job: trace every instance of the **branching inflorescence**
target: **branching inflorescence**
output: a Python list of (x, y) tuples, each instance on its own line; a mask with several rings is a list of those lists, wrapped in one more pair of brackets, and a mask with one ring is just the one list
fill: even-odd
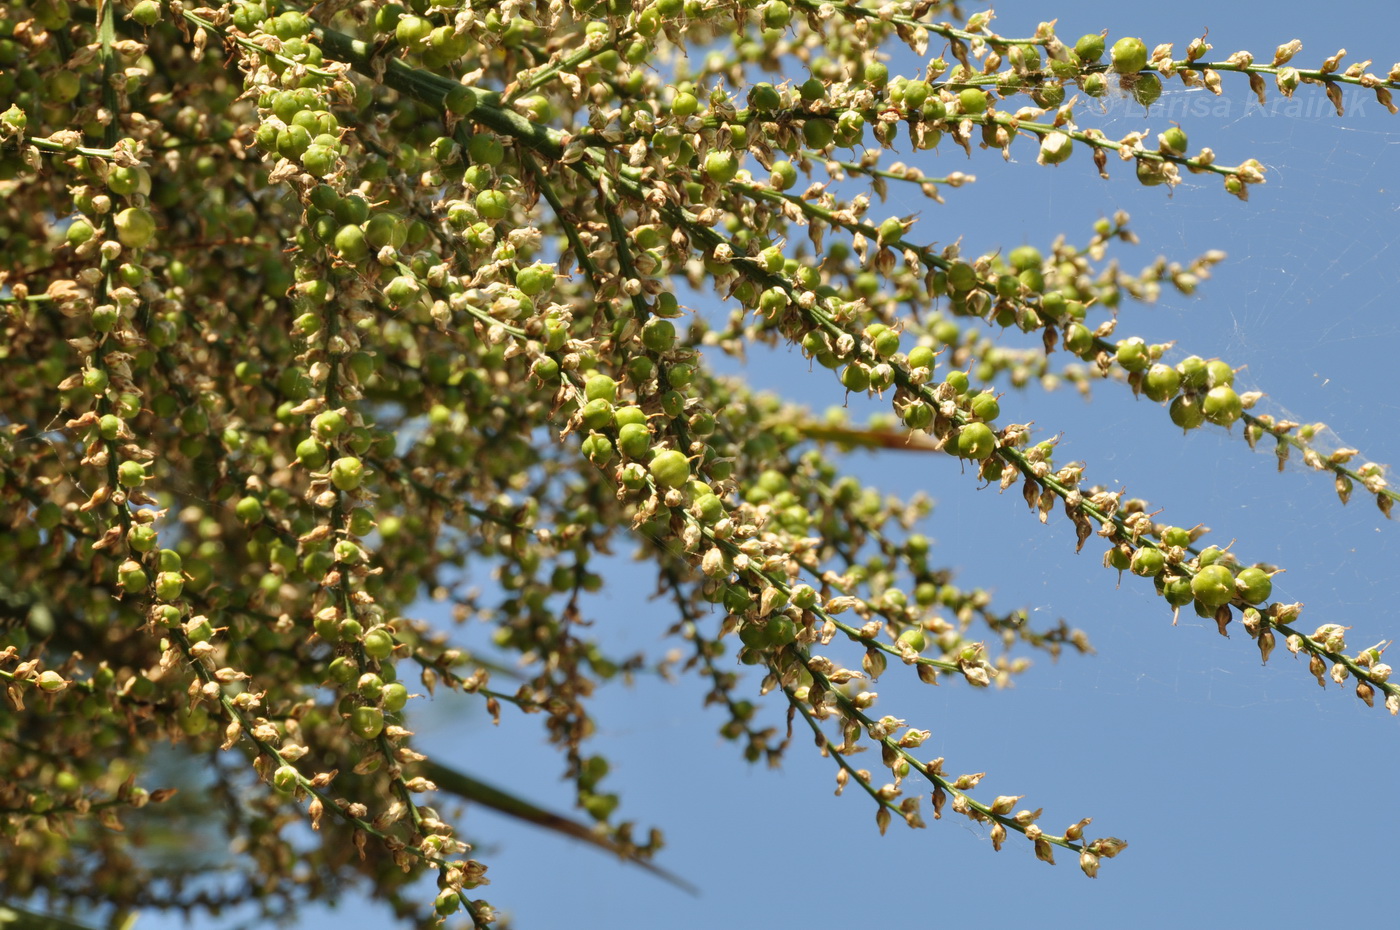
[[(542, 716), (592, 828), (558, 825), (640, 861), (661, 845), (618, 817), (606, 759), (588, 753), (590, 695), (602, 681), (655, 668), (645, 657), (609, 657), (590, 639), (587, 594), (605, 583), (589, 562), (623, 536), (638, 539), (696, 668), (748, 760), (780, 760), (800, 719), (838, 770), (875, 802), (877, 822), (922, 826), (921, 796), (989, 827), (996, 848), (1014, 831), (1045, 861), (1068, 849), (1090, 877), (1126, 843), (1086, 836), (1087, 817), (1052, 835), (1013, 797), (977, 798), (978, 774), (953, 775), (918, 751), (930, 732), (876, 711), (868, 682), (901, 665), (924, 681), (1004, 685), (1030, 664), (1011, 647), (1090, 650), (1086, 635), (1063, 624), (1041, 632), (930, 564), (923, 500), (898, 501), (841, 474), (833, 449), (894, 446), (959, 457), (1003, 491), (1017, 484), (1042, 523), (1060, 508), (1084, 544), (1103, 539), (1106, 566), (1150, 579), (1170, 607), (1244, 627), (1266, 660), (1280, 635), (1315, 675), (1400, 712), (1383, 645), (1349, 652), (1341, 625), (1302, 626), (1301, 606), (1271, 600), (1272, 573), (1100, 485), (1003, 415), (992, 385), (1121, 384), (1167, 408), (1177, 427), (1230, 426), (1332, 474), (1343, 503), (1361, 486), (1388, 515), (1396, 496), (1379, 465), (1313, 447), (1318, 427), (1256, 415), (1230, 364), (1118, 335), (1123, 297), (1152, 301), (1164, 285), (1190, 295), (1222, 254), (1124, 272), (1106, 250), (1135, 240), (1124, 214), (1099, 221), (1087, 242), (972, 256), (927, 241), (910, 218), (874, 212), (892, 186), (939, 204), (974, 176), (929, 177), (909, 162), (939, 145), (1029, 151), (1050, 167), (1083, 150), (1106, 178), (1116, 159), (1149, 187), (1214, 173), (1241, 200), (1265, 175), (1258, 161), (1225, 166), (1176, 125), (1115, 139), (1080, 121), (1077, 105), (1117, 85), (1146, 105), (1172, 80), (1220, 94), (1230, 72), (1287, 96), (1316, 84), (1340, 109), (1343, 84), (1369, 89), (1391, 110), (1400, 64), (1381, 77), (1336, 55), (1310, 69), (1293, 65), (1300, 43), (1281, 45), (1265, 65), (1243, 51), (1215, 61), (1203, 37), (1185, 49), (1087, 35), (1070, 46), (1045, 22), (1028, 39), (998, 36), (984, 12), (953, 28), (949, 3), (841, 4), (816, 0), (499, 3), (71, 3), (13, 4), (0, 20), (1, 79), (16, 102), (0, 114), (6, 355), (0, 488), (14, 515), (0, 548), (0, 597), (6, 606), (0, 668), (12, 712), (0, 724), (5, 891), (140, 905), (148, 871), (116, 833), (50, 831), (171, 797), (132, 786), (160, 740), (200, 753), (242, 753), (257, 781), (225, 787), (241, 814), (226, 821), (270, 914), (354, 874), (418, 925), (464, 909), (477, 927), (493, 923), (492, 906), (470, 896), (486, 872), (424, 795), (512, 803), (410, 748), (408, 668), (429, 693), (441, 686)], [(887, 398), (891, 414), (868, 424), (826, 420), (710, 371), (704, 354), (794, 344), (851, 392)], [(486, 621), (516, 669), (466, 651), (453, 633), (407, 617), (422, 592), (454, 600), (460, 621)], [(786, 702), (789, 735), (762, 724), (727, 651)], [(926, 60), (922, 74), (893, 78), (879, 49), (899, 40)], [(678, 282), (716, 294), (724, 311), (683, 317)], [(425, 868), (437, 870), (437, 899), (416, 905), (405, 885)], [(496, 591), (467, 593), (461, 568), (490, 565)], [(177, 887), (162, 906), (197, 908), (222, 899)], [(1038, 351), (999, 346), (999, 329), (1038, 335)], [(67, 871), (80, 850), (100, 863), (85, 886)], [(854, 761), (860, 749), (879, 750), (878, 775)], [(703, 45), (711, 51), (689, 64), (670, 55)]]

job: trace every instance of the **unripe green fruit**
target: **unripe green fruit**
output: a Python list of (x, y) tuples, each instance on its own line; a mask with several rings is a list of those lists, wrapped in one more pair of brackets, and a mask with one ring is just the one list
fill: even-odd
[(1163, 552), (1157, 548), (1141, 547), (1133, 554), (1130, 565), (1130, 569), (1133, 574), (1144, 577), (1155, 577), (1165, 569), (1166, 558)]
[(1208, 377), (1208, 365), (1201, 357), (1192, 355), (1185, 359), (1176, 366), (1181, 376), (1182, 386), (1189, 390), (1197, 391), (1207, 387)]
[(648, 465), (648, 469), (654, 481), (660, 488), (680, 488), (691, 477), (689, 462), (684, 454), (676, 450), (664, 450), (657, 453)]
[(983, 421), (994, 421), (1000, 414), (999, 403), (995, 395), (985, 391), (973, 397), (970, 404), (974, 416)]
[(516, 275), (516, 287), (528, 296), (534, 297), (548, 290), (554, 284), (554, 267), (545, 263), (537, 263), (519, 270)]
[(591, 430), (606, 430), (614, 425), (613, 403), (604, 398), (600, 397), (586, 402), (580, 412), (581, 421), (584, 427)]
[(611, 402), (616, 399), (617, 389), (617, 384), (611, 377), (601, 374), (592, 374), (585, 380), (585, 398), (590, 401), (601, 399)]
[(350, 533), (358, 537), (363, 537), (372, 532), (376, 525), (373, 513), (365, 508), (354, 508), (351, 513), (348, 528)]
[(330, 481), (338, 489), (342, 491), (349, 491), (358, 488), (363, 480), (364, 472), (364, 465), (360, 459), (352, 456), (340, 457), (332, 463), (330, 471)]
[(353, 262), (357, 262), (362, 260), (368, 255), (369, 247), (363, 231), (356, 225), (346, 225), (341, 227), (335, 234), (333, 241), (334, 247), (343, 259)]
[(307, 437), (298, 444), (295, 450), (298, 459), (302, 465), (311, 470), (317, 471), (324, 467), (328, 460), (328, 450), (321, 442), (312, 437)]
[(183, 590), (184, 579), (178, 571), (162, 571), (157, 573), (155, 585), (156, 596), (162, 600), (171, 601), (179, 598)]
[(1101, 58), (1105, 49), (1105, 40), (1103, 35), (1097, 34), (1087, 34), (1080, 37), (1075, 44), (1074, 51), (1081, 61), (1092, 64)]
[(246, 496), (239, 500), (235, 506), (235, 516), (246, 525), (261, 522), (264, 516), (264, 512), (262, 504), (258, 497)]
[(600, 467), (607, 464), (611, 460), (614, 450), (611, 441), (605, 436), (597, 432), (592, 432), (581, 442), (581, 450), (591, 463)]
[(131, 207), (120, 212), (113, 218), (118, 240), (122, 245), (132, 248), (142, 248), (150, 242), (156, 230), (155, 221), (149, 212), (141, 208)]
[(365, 228), (365, 239), (372, 248), (377, 250), (386, 246), (401, 247), (406, 240), (407, 227), (402, 217), (386, 212), (380, 212), (374, 214), (367, 222)]
[(932, 370), (935, 363), (935, 353), (931, 346), (916, 346), (909, 351), (907, 358), (908, 363), (911, 368), (926, 368)]
[(1160, 77), (1152, 72), (1138, 75), (1132, 84), (1132, 92), (1136, 101), (1145, 107), (1149, 107), (1160, 98), (1163, 89)]
[(797, 171), (790, 161), (784, 160), (774, 161), (770, 170), (770, 185), (781, 192), (791, 189), (796, 183), (798, 179)]
[(707, 154), (704, 165), (705, 171), (708, 177), (718, 184), (726, 184), (733, 180), (739, 170), (739, 159), (734, 152), (726, 150), (714, 150)]
[(1156, 402), (1163, 402), (1175, 397), (1180, 387), (1181, 377), (1179, 373), (1170, 366), (1160, 363), (1153, 363), (1142, 380), (1143, 393), (1150, 399)]
[(1063, 338), (1066, 350), (1080, 357), (1085, 357), (1094, 350), (1095, 343), (1092, 331), (1082, 324), (1077, 322), (1070, 325), (1066, 330)]
[(964, 113), (974, 115), (984, 113), (988, 106), (988, 98), (985, 92), (977, 88), (966, 88), (959, 92), (959, 105)]
[(1113, 46), (1111, 52), (1111, 67), (1114, 72), (1121, 74), (1133, 74), (1142, 70), (1147, 64), (1148, 51), (1142, 39), (1131, 37), (1126, 37), (1117, 41)]
[(313, 417), (311, 425), (314, 434), (318, 439), (329, 442), (348, 430), (349, 424), (344, 414), (336, 410), (322, 412)]
[(1236, 592), (1242, 600), (1251, 605), (1256, 605), (1268, 600), (1272, 592), (1272, 584), (1270, 575), (1261, 569), (1252, 567), (1243, 569), (1235, 578), (1235, 584)]
[(376, 707), (360, 706), (353, 709), (350, 715), (350, 726), (352, 731), (363, 740), (372, 740), (376, 738), (384, 731), (384, 718), (383, 711)]
[(954, 451), (959, 458), (982, 460), (992, 455), (996, 447), (995, 433), (985, 423), (975, 422), (964, 426), (957, 434)]
[(640, 423), (630, 423), (619, 427), (617, 448), (627, 457), (636, 460), (640, 460), (646, 457), (652, 441), (652, 432), (647, 425)]
[(747, 98), (750, 107), (762, 111), (774, 110), (781, 106), (781, 95), (771, 83), (761, 82), (754, 85), (750, 90)]
[(1234, 371), (1228, 363), (1218, 359), (1206, 363), (1206, 382), (1209, 387), (1231, 387), (1234, 380)]
[(296, 790), (299, 783), (298, 771), (292, 765), (281, 765), (275, 771), (272, 778), (273, 787), (280, 793), (289, 794)]
[(897, 241), (902, 236), (904, 229), (902, 222), (897, 217), (889, 217), (881, 223), (878, 229), (878, 240), (881, 244), (892, 243)]
[(130, 594), (144, 589), (149, 581), (147, 574), (139, 563), (133, 560), (127, 560), (118, 567), (118, 584)]
[(1193, 399), (1183, 395), (1175, 398), (1169, 408), (1169, 415), (1173, 423), (1185, 430), (1196, 429), (1205, 422), (1205, 416), (1199, 399)]
[(900, 633), (898, 640), (913, 649), (916, 653), (921, 652), (926, 648), (927, 642), (927, 638), (924, 630), (920, 627), (915, 627), (904, 631)]
[(1227, 604), (1235, 595), (1235, 579), (1228, 567), (1218, 564), (1202, 567), (1191, 580), (1191, 589), (1195, 599), (1207, 607), (1214, 608)]
[(1162, 592), (1163, 596), (1172, 607), (1177, 608), (1182, 607), (1192, 602), (1194, 598), (1190, 579), (1178, 577), (1168, 581), (1163, 585)]
[(129, 460), (121, 463), (118, 467), (118, 480), (121, 485), (128, 488), (141, 486), (147, 478), (145, 467), (139, 462)]
[(1161, 538), (1163, 545), (1185, 548), (1190, 545), (1191, 539), (1191, 535), (1189, 531), (1180, 527), (1167, 527), (1162, 531)]
[(955, 390), (958, 395), (963, 395), (968, 392), (970, 385), (967, 373), (962, 371), (955, 370), (947, 373), (944, 377), (944, 383), (948, 384)]
[(402, 710), (406, 704), (409, 694), (406, 686), (400, 682), (395, 681), (385, 684), (381, 691), (379, 700), (383, 709), (390, 713), (396, 713)]
[(802, 128), (804, 140), (810, 148), (820, 150), (824, 149), (834, 141), (834, 126), (830, 120), (818, 118), (810, 118), (804, 121)]
[(1210, 389), (1201, 403), (1204, 417), (1214, 424), (1227, 427), (1233, 424), (1242, 415), (1243, 407), (1240, 397), (1231, 387), (1220, 386)]
[(1132, 372), (1145, 371), (1152, 362), (1144, 341), (1135, 337), (1120, 343), (1117, 348), (1116, 357), (1119, 364), (1126, 370)]
[(392, 653), (395, 643), (393, 635), (387, 628), (377, 627), (365, 633), (362, 643), (362, 647), (367, 655), (373, 659), (380, 660), (388, 658)]
[(68, 683), (58, 672), (51, 670), (46, 670), (41, 672), (36, 681), (37, 687), (46, 693), (56, 693), (62, 691), (67, 687)]
[(1183, 155), (1187, 149), (1188, 143), (1186, 133), (1178, 126), (1173, 126), (1159, 135), (1159, 148), (1164, 152), (1177, 155)]
[(127, 542), (132, 550), (141, 553), (148, 552), (155, 548), (158, 538), (155, 529), (148, 524), (137, 524), (132, 526), (127, 535)]
[(870, 373), (861, 363), (851, 363), (844, 368), (839, 379), (847, 390), (859, 393), (869, 390), (870, 385)]
[(480, 191), (475, 198), (475, 204), (480, 215), (485, 219), (491, 221), (499, 221), (509, 214), (510, 200), (504, 192), (493, 189)]

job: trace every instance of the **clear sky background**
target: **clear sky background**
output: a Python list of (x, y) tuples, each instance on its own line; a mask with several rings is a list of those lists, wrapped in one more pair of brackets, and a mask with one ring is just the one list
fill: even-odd
[[(608, 687), (598, 696), (596, 749), (611, 758), (623, 816), (665, 828), (669, 845), (658, 861), (702, 889), (695, 898), (604, 855), (473, 808), (463, 822), (494, 883), (482, 891), (522, 928), (602, 927), (1013, 926), (1322, 926), (1348, 919), (1393, 922), (1393, 845), (1399, 823), (1400, 722), (1334, 686), (1322, 690), (1281, 644), (1267, 668), (1242, 630), (1226, 640), (1188, 611), (1177, 626), (1147, 582), (1105, 571), (1093, 542), (1076, 557), (1072, 527), (1058, 512), (1042, 527), (1016, 494), (984, 490), (949, 457), (890, 453), (849, 458), (852, 471), (896, 493), (926, 489), (938, 502), (924, 529), (964, 587), (989, 586), (1000, 609), (1027, 608), (1042, 627), (1061, 617), (1088, 632), (1098, 654), (1038, 661), (1009, 691), (916, 687), (896, 668), (879, 681), (880, 707), (934, 733), (923, 751), (946, 757), (950, 772), (987, 772), (978, 797), (1019, 794), (1055, 834), (1083, 815), (1095, 817), (1089, 834), (1122, 836), (1132, 844), (1091, 882), (1068, 855), (1050, 868), (1014, 837), (996, 854), (984, 830), (953, 814), (923, 830), (876, 833), (873, 805), (857, 791), (833, 798), (835, 768), (799, 736), (782, 771), (750, 766), (716, 732), (723, 717), (702, 707), (699, 679)], [(1113, 181), (1099, 180), (1085, 151), (1058, 168), (1037, 167), (1031, 142), (1016, 142), (1010, 165), (998, 153), (944, 146), (917, 163), (932, 175), (968, 171), (978, 182), (919, 206), (918, 241), (965, 237), (965, 254), (1029, 243), (1046, 248), (1058, 232), (1083, 243), (1095, 219), (1126, 208), (1143, 243), (1114, 253), (1135, 270), (1161, 254), (1182, 262), (1215, 247), (1230, 255), (1192, 299), (1168, 292), (1158, 305), (1123, 304), (1119, 333), (1179, 343), (1173, 361), (1191, 352), (1244, 366), (1239, 383), (1269, 393), (1262, 410), (1326, 424), (1367, 459), (1400, 464), (1397, 287), (1399, 123), (1368, 94), (1348, 92), (1349, 113), (1338, 118), (1315, 88), (1302, 88), (1297, 107), (1252, 105), (1246, 80), (1226, 76), (1224, 99), (1170, 91), (1149, 114), (1121, 102), (1099, 116), (1081, 106), (1079, 123), (1116, 135), (1177, 122), (1227, 164), (1257, 157), (1269, 172), (1246, 204), (1224, 194), (1217, 176), (1190, 176), (1173, 192), (1138, 187), (1130, 165), (1112, 164)], [(1072, 391), (1013, 393), (1002, 399), (1003, 418), (1065, 435), (1057, 461), (1085, 460), (1089, 482), (1124, 483), (1178, 525), (1207, 524), (1246, 561), (1272, 561), (1289, 569), (1275, 580), (1275, 596), (1306, 603), (1304, 628), (1330, 621), (1350, 625), (1349, 651), (1400, 634), (1400, 533), (1362, 493), (1342, 508), (1327, 477), (1297, 468), (1277, 474), (1270, 449), (1252, 454), (1240, 437), (1212, 427), (1186, 436), (1120, 385), (1100, 384), (1090, 405)], [(1371, 2), (1106, 3), (1002, 2), (993, 28), (1019, 37), (1055, 15), (1063, 38), (1101, 30), (1184, 46), (1208, 26), (1216, 60), (1244, 47), (1268, 61), (1275, 46), (1297, 36), (1305, 45), (1294, 63), (1311, 68), (1343, 46), (1382, 75), (1400, 55), (1400, 9)], [(494, 729), (477, 703), (440, 696), (413, 721), (429, 753), (561, 811), (571, 796), (537, 720), (511, 713)], [(648, 602), (649, 583), (619, 557), (610, 586), (590, 603), (601, 639), (616, 650), (669, 648), (660, 636), (673, 618), (665, 602)], [(822, 409), (843, 399), (830, 375), (787, 352), (751, 359), (751, 378)], [(308, 912), (303, 928), (390, 926), (387, 915), (350, 896), (337, 911)], [(138, 926), (169, 928), (176, 921), (144, 914)]]

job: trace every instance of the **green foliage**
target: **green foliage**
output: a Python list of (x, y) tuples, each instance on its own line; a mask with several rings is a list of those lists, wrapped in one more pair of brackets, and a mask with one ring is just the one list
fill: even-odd
[[(975, 256), (932, 244), (912, 218), (873, 209), (871, 195), (937, 200), (973, 179), (928, 176), (909, 163), (931, 148), (1030, 152), (1051, 167), (1082, 151), (1105, 176), (1171, 187), (1186, 173), (1217, 176), (1241, 200), (1265, 175), (1258, 161), (1224, 166), (1176, 126), (1112, 140), (1063, 103), (1118, 86), (1146, 105), (1168, 81), (1219, 92), (1227, 74), (1286, 95), (1364, 86), (1388, 107), (1400, 65), (1382, 77), (1332, 58), (1309, 70), (1288, 64), (1300, 47), (1214, 60), (1203, 37), (1185, 48), (1089, 35), (1069, 45), (1045, 22), (1028, 38), (997, 36), (983, 12), (952, 28), (957, 8), (796, 0), (589, 0), (521, 6), (270, 2), (188, 5), (35, 1), (0, 10), (0, 250), (3, 320), (0, 428), (0, 672), (8, 707), (0, 722), (0, 891), (9, 898), (189, 909), (255, 900), (273, 918), (353, 882), (418, 927), (458, 911), (487, 927), (486, 871), (433, 804), (472, 799), (649, 865), (661, 835), (638, 836), (589, 741), (594, 688), (656, 661), (606, 654), (590, 639), (587, 595), (606, 584), (591, 560), (631, 540), (671, 607), (674, 634), (745, 759), (778, 762), (791, 738), (760, 721), (755, 689), (813, 731), (846, 784), (867, 795), (879, 825), (923, 826), (922, 798), (987, 826), (997, 849), (1014, 832), (1044, 861), (1068, 852), (1090, 877), (1126, 843), (1084, 835), (1087, 818), (1053, 834), (1013, 797), (980, 798), (977, 780), (918, 752), (929, 733), (884, 710), (863, 683), (891, 667), (926, 681), (1003, 686), (1029, 664), (1016, 650), (1089, 649), (1083, 633), (994, 608), (985, 591), (958, 589), (913, 528), (928, 503), (893, 498), (840, 473), (841, 449), (895, 447), (960, 458), (971, 480), (1021, 492), (1041, 520), (1062, 509), (1083, 545), (1099, 536), (1107, 567), (1151, 580), (1167, 606), (1242, 625), (1266, 660), (1278, 638), (1324, 675), (1397, 713), (1400, 695), (1378, 648), (1349, 652), (1341, 626), (1301, 627), (1301, 605), (1270, 601), (1274, 568), (1199, 542), (1203, 532), (1160, 524), (1148, 502), (1081, 481), (1081, 463), (1055, 463), (1055, 441), (1035, 442), (991, 384), (1142, 393), (1183, 429), (1230, 427), (1330, 475), (1343, 502), (1359, 487), (1388, 514), (1395, 497), (1379, 465), (1312, 448), (1313, 427), (1259, 416), (1225, 360), (1163, 361), (1167, 347), (1117, 333), (1120, 302), (1194, 290), (1220, 254), (1124, 272), (1104, 251), (1135, 240), (1125, 215), (1102, 219), (1084, 240)], [(410, 739), (415, 696), (457, 690), (499, 717), (505, 705), (544, 715), (586, 826), (425, 759)], [(184, 786), (222, 841), (241, 850), (224, 891), (150, 890), (157, 865), (136, 839), (188, 842), (160, 824), (180, 803), (153, 749), (166, 743), (217, 774)], [(795, 345), (836, 383), (889, 403), (889, 415), (864, 424), (820, 416), (714, 372), (716, 354)], [(491, 656), (413, 616), (426, 592), (452, 600), (459, 620), (490, 625)], [(895, 75), (888, 50), (901, 42), (918, 56), (945, 47), (915, 75)], [(716, 295), (722, 312), (687, 313), (681, 284)], [(499, 581), (486, 595), (465, 588), (466, 566)], [(999, 344), (998, 332), (1036, 334), (1036, 351)], [(175, 857), (158, 868), (197, 877), (204, 864)]]

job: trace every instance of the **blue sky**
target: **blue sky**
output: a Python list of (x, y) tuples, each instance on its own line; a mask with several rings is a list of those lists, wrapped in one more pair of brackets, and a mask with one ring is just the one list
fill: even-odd
[[(1085, 815), (1096, 818), (1088, 833), (1122, 836), (1132, 845), (1090, 882), (1067, 857), (1052, 869), (1014, 840), (996, 854), (984, 830), (956, 817), (879, 837), (869, 801), (853, 792), (834, 799), (834, 767), (799, 737), (782, 771), (751, 767), (715, 733), (721, 716), (700, 706), (704, 688), (695, 678), (606, 688), (597, 700), (597, 749), (610, 757), (625, 816), (664, 827), (670, 845), (658, 861), (702, 889), (694, 898), (603, 855), (475, 809), (463, 821), (494, 883), (483, 891), (523, 928), (667, 926), (668, 930), (903, 923), (1088, 925), (1301, 927), (1380, 912), (1394, 880), (1390, 854), (1400, 815), (1391, 782), (1400, 765), (1400, 723), (1331, 685), (1324, 692), (1280, 645), (1267, 668), (1242, 632), (1227, 640), (1191, 614), (1176, 626), (1147, 583), (1105, 571), (1092, 544), (1076, 557), (1072, 527), (1060, 516), (1041, 527), (1016, 494), (983, 490), (948, 457), (896, 454), (849, 459), (853, 471), (893, 492), (929, 491), (938, 503), (925, 528), (964, 586), (989, 586), (1001, 608), (1026, 607), (1041, 624), (1063, 617), (1089, 633), (1098, 655), (1042, 660), (1009, 691), (913, 687), (892, 671), (880, 681), (881, 708), (934, 732), (924, 751), (946, 757), (950, 772), (987, 772), (980, 795), (1021, 794), (1053, 833)], [(968, 171), (979, 181), (922, 206), (913, 237), (965, 236), (965, 253), (1049, 242), (1060, 232), (1082, 243), (1095, 219), (1126, 208), (1142, 245), (1116, 251), (1128, 268), (1223, 248), (1230, 257), (1192, 299), (1169, 293), (1155, 306), (1124, 303), (1119, 331), (1241, 366), (1240, 383), (1268, 393), (1263, 410), (1324, 423), (1368, 459), (1399, 463), (1395, 293), (1400, 120), (1361, 96), (1340, 119), (1305, 87), (1311, 108), (1251, 107), (1245, 80), (1226, 78), (1224, 101), (1169, 93), (1149, 114), (1120, 104), (1098, 118), (1081, 108), (1079, 121), (1114, 134), (1182, 122), (1194, 147), (1208, 144), (1226, 164), (1258, 157), (1269, 173), (1245, 204), (1223, 193), (1217, 179), (1192, 176), (1172, 193), (1137, 186), (1130, 166), (1112, 165), (1113, 181), (1100, 181), (1084, 152), (1055, 169), (1036, 166), (1030, 144), (1014, 145), (1011, 165), (992, 152), (944, 147), (920, 164), (929, 174)], [(1065, 433), (1058, 460), (1085, 460), (1089, 481), (1125, 484), (1183, 526), (1205, 521), (1244, 558), (1285, 565), (1275, 595), (1307, 604), (1304, 627), (1332, 621), (1351, 626), (1350, 649), (1400, 634), (1395, 610), (1400, 531), (1360, 495), (1342, 508), (1327, 477), (1295, 469), (1276, 474), (1273, 457), (1214, 427), (1186, 436), (1123, 389), (1103, 384), (1090, 405), (1071, 392), (1008, 394), (1003, 419)], [(1399, 52), (1400, 11), (1368, 2), (1104, 4), (1098, 2), (1002, 3), (994, 28), (1020, 36), (1057, 13), (1062, 37), (1101, 29), (1183, 47), (1208, 25), (1216, 59), (1244, 47), (1263, 60), (1291, 37), (1305, 43), (1296, 61), (1312, 66), (1343, 46), (1383, 75)], [(448, 762), (561, 810), (570, 796), (536, 719), (513, 716), (494, 729), (476, 704), (440, 697), (415, 722), (425, 746)], [(642, 599), (650, 587), (619, 559), (612, 583), (591, 605), (606, 644), (663, 651), (666, 604)], [(842, 402), (839, 386), (790, 352), (752, 360), (751, 377), (819, 408)], [(309, 913), (302, 927), (389, 926), (352, 898), (340, 912)], [(166, 927), (174, 922), (146, 914), (137, 926)]]

